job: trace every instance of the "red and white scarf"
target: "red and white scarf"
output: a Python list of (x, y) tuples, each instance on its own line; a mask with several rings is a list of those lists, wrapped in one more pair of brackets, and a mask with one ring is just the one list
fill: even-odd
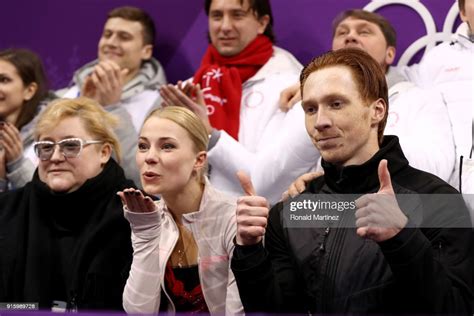
[(242, 92), (242, 84), (251, 77), (269, 60), (273, 53), (273, 47), (271, 41), (265, 35), (260, 35), (237, 55), (229, 57), (221, 56), (215, 47), (210, 43), (203, 58), (200, 67), (194, 75), (194, 83), (199, 83), (203, 91), (205, 101), (208, 108), (208, 112), (211, 126), (217, 129), (224, 130), (235, 139), (238, 139), (240, 120), (240, 108)]

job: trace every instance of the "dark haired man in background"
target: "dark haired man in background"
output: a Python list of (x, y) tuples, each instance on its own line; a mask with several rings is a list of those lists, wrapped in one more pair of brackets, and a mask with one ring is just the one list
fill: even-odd
[(156, 37), (153, 19), (144, 11), (139, 8), (126, 6), (113, 9), (108, 13), (102, 34), (98, 44), (98, 59), (86, 64), (75, 72), (71, 87), (58, 91), (58, 95), (67, 98), (73, 98), (83, 96), (94, 99), (108, 111), (119, 116), (121, 120), (116, 132), (120, 142), (124, 156), (121, 164), (125, 171), (127, 178), (133, 179), (136, 184), (140, 185), (140, 179), (135, 161), (135, 154), (138, 136), (137, 135), (148, 113), (160, 106), (161, 102), (158, 87), (166, 83), (165, 73), (161, 65), (152, 55)]
[[(304, 170), (308, 172), (316, 165), (319, 155), (317, 151), (312, 145), (301, 123), (304, 115), (301, 108), (295, 108), (285, 114), (278, 109), (278, 97), (280, 91), (298, 78), (302, 66), (289, 52), (274, 45), (273, 19), (269, 0), (204, 0), (205, 8), (208, 18), (210, 44), (194, 77), (194, 83), (200, 85), (203, 100), (199, 104), (186, 96), (173, 86), (166, 86), (161, 89), (162, 97), (170, 104), (187, 106), (201, 117), (211, 136), (208, 155), (211, 168), (210, 181), (216, 187), (235, 195), (242, 194), (238, 179), (235, 175), (238, 170), (244, 170), (250, 175), (258, 193), (268, 198), (271, 203), (276, 203), (287, 186)], [(267, 170), (274, 171), (270, 175)]]

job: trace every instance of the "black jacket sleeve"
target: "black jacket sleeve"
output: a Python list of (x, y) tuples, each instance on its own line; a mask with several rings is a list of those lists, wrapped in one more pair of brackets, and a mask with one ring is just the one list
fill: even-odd
[(298, 279), (297, 269), (290, 251), (287, 240), (284, 235), (281, 218), (283, 203), (279, 203), (271, 209), (265, 236), (265, 248), (261, 243), (253, 246), (242, 246), (236, 245), (231, 263), (231, 267), (236, 279), (240, 296), (246, 313), (257, 312), (301, 313), (307, 311), (303, 301), (302, 284)]
[(379, 244), (399, 286), (405, 292), (406, 296), (413, 298), (418, 310), (427, 313), (471, 313), (474, 264), (473, 231), (470, 225), (470, 219), (465, 205), (460, 195), (446, 195), (443, 199), (439, 199), (436, 203), (425, 203), (424, 217), (431, 220), (423, 222), (422, 227), (412, 228), (405, 228), (393, 238)]

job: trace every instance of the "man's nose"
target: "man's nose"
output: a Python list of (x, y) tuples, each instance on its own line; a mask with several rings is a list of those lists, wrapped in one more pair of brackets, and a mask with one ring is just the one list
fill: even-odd
[(356, 33), (354, 32), (356, 31), (349, 31), (346, 36), (345, 39), (345, 44), (354, 43), (358, 43), (358, 38)]
[(314, 127), (319, 131), (323, 130), (327, 128), (331, 127), (332, 123), (331, 119), (328, 112), (324, 109), (321, 109), (321, 107), (316, 115), (314, 115)]
[(224, 15), (222, 19), (221, 26), (221, 30), (224, 31), (228, 31), (232, 29), (232, 19), (228, 15)]
[(117, 45), (118, 40), (116, 35), (114, 34), (111, 35), (105, 39), (105, 43), (108, 45), (113, 46)]

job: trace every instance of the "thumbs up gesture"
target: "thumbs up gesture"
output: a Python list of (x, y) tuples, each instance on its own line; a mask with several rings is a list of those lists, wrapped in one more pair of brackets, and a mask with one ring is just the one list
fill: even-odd
[(240, 197), (237, 202), (236, 218), (237, 226), (237, 230), (236, 241), (238, 245), (253, 245), (261, 242), (265, 233), (269, 211), (269, 205), (267, 200), (263, 197), (255, 196), (255, 190), (251, 181), (248, 175), (241, 171), (237, 171), (237, 176), (245, 195)]
[(380, 184), (380, 188), (377, 193), (364, 195), (355, 201), (357, 208), (355, 215), (356, 219), (357, 233), (360, 237), (369, 238), (377, 242), (388, 240), (398, 234), (405, 226), (408, 220), (400, 208), (395, 197), (395, 193), (392, 186), (390, 174), (387, 165), (387, 160), (383, 159), (380, 163), (378, 169), (378, 175)]

